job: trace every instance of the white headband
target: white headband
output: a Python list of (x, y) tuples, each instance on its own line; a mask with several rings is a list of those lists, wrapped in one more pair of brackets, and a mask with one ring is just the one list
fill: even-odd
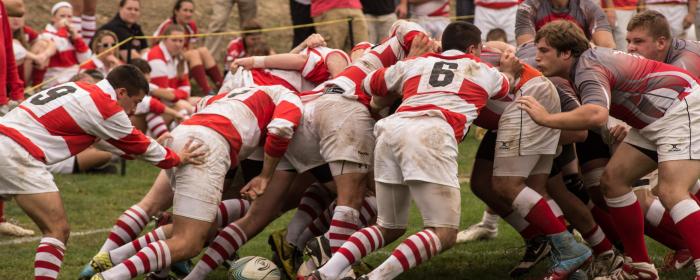
[(58, 9), (66, 7), (72, 10), (72, 5), (64, 0), (53, 5), (51, 9), (51, 14), (54, 15), (57, 11)]

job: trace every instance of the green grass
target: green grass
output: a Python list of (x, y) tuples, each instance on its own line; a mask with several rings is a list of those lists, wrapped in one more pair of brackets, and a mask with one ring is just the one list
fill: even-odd
[[(115, 175), (78, 175), (56, 176), (56, 180), (61, 192), (73, 232), (109, 228), (121, 212), (136, 202), (146, 193), (157, 173), (157, 169), (141, 162), (129, 162), (126, 177)], [(499, 238), (491, 241), (460, 244), (426, 263), (402, 275), (399, 279), (507, 279), (509, 270), (520, 258), (522, 251), (522, 242), (517, 233), (501, 221)], [(15, 245), (0, 245), (0, 279), (31, 279), (33, 274), (33, 260), (36, 241)], [(83, 265), (99, 248), (108, 234), (98, 233), (90, 235), (71, 237), (62, 270), (60, 279), (75, 279)], [(291, 211), (274, 222), (261, 234), (246, 244), (240, 251), (241, 256), (258, 255), (270, 258), (271, 253), (265, 240), (271, 231), (285, 227), (291, 216)], [(484, 206), (469, 190), (468, 184), (462, 184), (462, 211), (461, 224), (465, 227), (479, 220)], [(460, 175), (468, 176), (478, 142), (470, 137), (460, 147)], [(17, 219), (20, 224), (36, 229), (29, 220), (14, 203), (7, 203), (6, 216)], [(388, 256), (397, 243), (369, 256), (366, 260), (370, 264), (376, 266)], [(653, 241), (648, 242), (655, 263), (659, 266), (667, 250)], [(693, 274), (690, 268), (680, 272), (661, 274), (662, 279), (689, 279)], [(420, 216), (414, 207), (411, 213), (409, 234), (418, 230), (421, 226)], [(208, 279), (225, 279), (225, 271), (220, 268)], [(546, 265), (540, 264), (537, 272), (544, 272)], [(0, 237), (0, 242), (12, 239), (8, 237)]]

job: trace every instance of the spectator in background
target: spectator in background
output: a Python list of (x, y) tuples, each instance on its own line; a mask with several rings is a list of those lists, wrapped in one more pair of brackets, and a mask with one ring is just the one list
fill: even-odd
[(522, 1), (518, 0), (475, 0), (475, 10), (474, 25), (484, 32), (482, 32), (482, 40), (485, 39), (486, 31), (489, 31), (493, 29), (499, 29), (505, 32), (508, 39), (507, 43), (511, 44), (515, 44), (515, 27), (518, 4)]
[(52, 41), (46, 40), (38, 40), (38, 34), (32, 29), (25, 25), (24, 21), (24, 17), (14, 17), (10, 16), (9, 23), (12, 31), (13, 43), (13, 51), (19, 77), (24, 83), (25, 87), (29, 85), (30, 75), (34, 64), (41, 68), (48, 66), (50, 55), (56, 51), (55, 46)]
[(367, 25), (362, 12), (362, 5), (360, 0), (311, 0), (311, 15), (315, 22), (320, 22), (350, 18), (352, 19), (352, 35), (346, 22), (316, 26), (317, 31), (326, 41), (328, 48), (340, 49), (349, 52), (356, 43), (367, 41), (368, 37)]
[(94, 36), (96, 32), (97, 27), (96, 22), (96, 16), (95, 16), (97, 0), (70, 0), (73, 7), (73, 16), (71, 20), (74, 30), (80, 30), (81, 34), (86, 41), (86, 42), (90, 42)]
[(627, 30), (627, 26), (632, 17), (636, 14), (638, 0), (603, 0), (601, 3), (602, 7), (606, 12), (607, 17), (608, 15), (608, 20), (613, 30), (613, 36), (615, 41), (616, 49), (626, 51), (627, 47), (626, 36)]
[[(96, 70), (104, 76), (106, 77), (109, 72), (115, 67), (123, 64), (122, 60), (119, 59), (115, 48), (113, 48), (116, 44), (118, 39), (116, 34), (108, 30), (100, 30), (94, 37), (90, 45), (94, 56), (90, 57), (90, 61), (80, 66), (81, 70)], [(95, 79), (98, 81), (103, 79)]]
[[(239, 58), (253, 56), (265, 56), (274, 54), (274, 51), (268, 46), (262, 33), (260, 32), (255, 32), (251, 33), (245, 33), (240, 37), (235, 38), (229, 42), (226, 52), (225, 64), (224, 65), (226, 71), (229, 71), (230, 64), (236, 59)], [(242, 29), (244, 31), (249, 31), (262, 29), (262, 27), (256, 20), (252, 19), (244, 23)]]
[(367, 20), (367, 26), (369, 33), (369, 42), (373, 44), (378, 44), (381, 40), (389, 35), (389, 31), (393, 23), (397, 20), (397, 16), (402, 19), (407, 17), (408, 0), (400, 0), (398, 4), (393, 0), (361, 0), (364, 15)]
[(35, 68), (37, 81), (47, 81), (46, 87), (67, 82), (75, 75), (79, 72), (79, 64), (88, 60), (92, 55), (90, 50), (80, 34), (79, 30), (74, 30), (70, 24), (70, 20), (72, 16), (72, 7), (70, 3), (66, 2), (59, 2), (54, 4), (51, 10), (51, 23), (46, 25), (45, 29), (38, 38), (53, 41), (56, 47), (56, 51), (52, 53), (48, 66), (45, 68)]
[[(107, 23), (99, 28), (98, 31), (103, 30), (108, 30), (113, 32), (117, 35), (119, 43), (133, 36), (145, 36), (138, 22), (140, 17), (140, 0), (120, 0), (118, 13)], [(137, 58), (147, 51), (148, 45), (146, 39), (135, 39), (128, 43), (127, 43), (120, 46), (120, 58), (125, 61), (127, 60), (127, 51), (131, 45), (131, 58)]]
[[(157, 45), (153, 46), (150, 50), (147, 56), (148, 63), (152, 70), (150, 78), (151, 87), (150, 90), (152, 95), (160, 99), (163, 103), (177, 109), (175, 111), (186, 110), (186, 116), (193, 112), (194, 107), (192, 106), (196, 101), (189, 102), (191, 90), (189, 80), (187, 63), (183, 56), (184, 52), (184, 44), (185, 38), (181, 37), (170, 37), (163, 40)], [(185, 35), (184, 28), (180, 25), (170, 25), (164, 31), (164, 35)], [(154, 88), (167, 90), (155, 92)]]
[[(23, 2), (20, 0), (4, 0), (0, 2), (0, 33), (3, 37), (0, 41), (0, 50), (5, 51), (5, 55), (0, 55), (0, 86), (0, 112), (0, 116), (4, 115), (9, 108), (8, 104), (9, 100), (20, 101), (23, 99), (23, 84), (18, 75), (13, 52), (12, 41), (12, 34), (8, 20), (8, 16), (21, 17), (24, 12)], [(33, 235), (34, 232), (15, 225), (5, 220), (4, 213), (4, 202), (0, 198), (0, 235), (24, 236)], [(5, 8), (5, 3), (7, 3), (9, 12)]]
[[(214, 81), (217, 87), (220, 87), (223, 81), (223, 76), (214, 58), (207, 47), (197, 47), (198, 39), (195, 37), (185, 38), (185, 49), (184, 56), (188, 63), (190, 75), (195, 79), (205, 94), (214, 94), (215, 92), (209, 84), (207, 77), (208, 75)], [(195, 21), (193, 20), (194, 10), (194, 0), (177, 0), (175, 3), (172, 16), (159, 25), (154, 34), (156, 36), (163, 35), (164, 30), (169, 26), (173, 24), (183, 25), (186, 35), (191, 35), (198, 34), (198, 30)], [(152, 44), (157, 44), (161, 39), (154, 39)]]
[[(238, 4), (239, 22), (241, 26), (246, 22), (255, 18), (257, 11), (257, 0), (214, 0), (212, 7), (212, 14), (207, 31), (210, 33), (221, 32), (226, 31), (226, 26), (229, 20), (229, 16), (234, 4)], [(205, 45), (215, 57), (221, 58), (222, 46), (222, 36), (212, 36), (205, 39)]]
[(439, 40), (445, 27), (450, 23), (449, 14), (450, 9), (449, 0), (409, 0), (409, 13), (412, 19), (423, 27), (429, 34), (433, 38)]
[(671, 37), (682, 39), (686, 37), (685, 30), (691, 26), (695, 21), (697, 5), (697, 0), (639, 0), (640, 4), (644, 6), (645, 9), (658, 11), (666, 17), (669, 23), (669, 27), (671, 28)]
[[(314, 22), (310, 14), (311, 4), (311, 0), (290, 0), (290, 13), (293, 25), (309, 24)], [(292, 47), (296, 46), (302, 43), (306, 38), (317, 32), (313, 26), (311, 27), (297, 28), (293, 29), (294, 34)]]

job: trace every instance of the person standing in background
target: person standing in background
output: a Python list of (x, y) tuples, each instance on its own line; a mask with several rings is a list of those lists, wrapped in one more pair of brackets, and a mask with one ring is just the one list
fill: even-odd
[(456, 0), (456, 14), (458, 18), (459, 16), (458, 20), (467, 22), (472, 23), (474, 22), (475, 6), (474, 0)]
[(75, 30), (80, 30), (83, 37), (88, 44), (91, 41), (96, 32), (97, 27), (96, 22), (96, 15), (95, 17), (96, 10), (97, 0), (70, 0), (73, 7), (73, 16), (71, 20), (72, 25)]
[(645, 9), (658, 11), (667, 18), (671, 29), (671, 37), (678, 38), (684, 39), (686, 35), (685, 31), (695, 22), (697, 4), (697, 0), (639, 0), (640, 6), (644, 7)]
[(638, 4), (638, 0), (605, 0), (601, 2), (601, 6), (605, 11), (612, 29), (616, 47), (616, 49), (625, 51), (627, 48), (626, 33), (627, 35), (627, 26), (632, 17), (636, 14)]
[[(248, 21), (255, 18), (257, 13), (257, 4), (256, 0), (214, 0), (212, 4), (212, 16), (209, 22), (207, 33), (212, 33), (227, 31), (226, 28), (232, 8), (234, 4), (238, 4), (239, 22), (239, 26)], [(221, 58), (226, 47), (225, 42), (222, 42), (224, 36), (213, 36), (205, 38), (205, 46), (213, 54), (217, 61), (223, 61)]]
[(343, 19), (352, 18), (352, 33), (347, 23), (343, 22), (332, 24), (320, 25), (316, 27), (317, 32), (326, 40), (328, 48), (341, 49), (347, 52), (352, 48), (355, 43), (367, 41), (368, 37), (367, 25), (362, 10), (362, 3), (358, 0), (349, 0), (345, 1), (333, 0), (311, 0), (311, 15), (315, 23)]
[[(290, 4), (290, 13), (293, 25), (309, 24), (314, 22), (310, 15), (311, 7), (311, 0), (289, 0)], [(316, 33), (315, 29), (312, 25), (311, 27), (295, 28), (292, 30), (294, 31), (292, 48), (302, 43), (306, 38), (315, 33)]]
[[(412, 20), (416, 22), (426, 29), (431, 37), (436, 39), (441, 38), (442, 32), (450, 22), (449, 16), (450, 6), (449, 0), (409, 0), (409, 12)], [(486, 33), (488, 30), (484, 30)]]
[(408, 0), (399, 0), (399, 4), (394, 0), (361, 0), (362, 5), (365, 18), (367, 19), (367, 25), (369, 33), (369, 42), (373, 44), (378, 44), (385, 37), (389, 36), (389, 31), (393, 23), (399, 18), (407, 18)]

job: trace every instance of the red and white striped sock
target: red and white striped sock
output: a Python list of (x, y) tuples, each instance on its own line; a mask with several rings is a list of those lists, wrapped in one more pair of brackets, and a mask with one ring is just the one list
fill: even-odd
[(108, 252), (119, 247), (136, 238), (147, 224), (150, 220), (150, 218), (146, 212), (142, 208), (137, 205), (133, 205), (120, 216), (111, 230), (108, 238), (98, 252)]
[(81, 32), (82, 36), (86, 39), (86, 42), (90, 41), (94, 37), (96, 30), (97, 27), (96, 22), (96, 16), (82, 15), (81, 16)]
[(502, 218), (510, 225), (526, 240), (530, 240), (538, 236), (543, 235), (536, 227), (532, 225), (523, 218), (520, 214), (514, 211), (507, 216)]
[(285, 238), (288, 243), (292, 244), (298, 248), (302, 248), (305, 244), (296, 244), (298, 238), (304, 231), (315, 219), (321, 215), (331, 202), (333, 196), (323, 186), (317, 183), (314, 183), (304, 192), (294, 215), (288, 225), (288, 229)]
[(700, 259), (700, 238), (697, 238), (697, 233), (700, 232), (700, 207), (695, 200), (688, 198), (679, 202), (671, 208), (670, 213), (678, 229), (686, 243), (694, 259), (696, 260)]
[(166, 132), (170, 131), (169, 130), (167, 125), (166, 124), (164, 119), (159, 115), (154, 114), (152, 113), (148, 113), (146, 117), (147, 125), (149, 132), (152, 137), (156, 139)]
[(566, 220), (563, 213), (562, 209), (559, 206), (553, 199), (549, 199), (548, 201), (547, 199), (547, 204), (548, 204), (553, 213), (562, 224), (566, 225)]
[(217, 236), (207, 249), (204, 255), (185, 279), (204, 279), (208, 273), (212, 271), (225, 260), (232, 256), (247, 240), (247, 236), (239, 226), (234, 223), (232, 223), (220, 230)]
[(377, 225), (365, 228), (361, 229), (354, 233), (329, 260), (319, 271), (324, 279), (337, 279), (353, 264), (369, 254), (385, 246), (383, 237)]
[(359, 217), (360, 215), (359, 210), (347, 206), (339, 205), (335, 207), (329, 230), (324, 235), (329, 241), (330, 249), (332, 254), (335, 253), (350, 236), (359, 229), (360, 221)]
[(584, 234), (583, 236), (586, 241), (592, 248), (593, 252), (596, 256), (602, 253), (607, 252), (612, 249), (612, 245), (605, 235), (601, 228), (596, 224), (595, 227), (590, 231)]
[(39, 245), (36, 250), (34, 269), (35, 280), (52, 280), (57, 279), (63, 261), (65, 246), (63, 242), (57, 239), (50, 237), (43, 237), (40, 241)]
[(171, 257), (169, 248), (167, 244), (163, 239), (149, 244), (135, 255), (126, 260), (122, 263), (102, 273), (103, 279), (130, 279), (149, 272), (156, 271), (169, 267), (171, 263)]
[(645, 234), (658, 242), (671, 249), (676, 250), (688, 249), (686, 244), (676, 226), (670, 214), (661, 203), (657, 197), (647, 209), (647, 213), (645, 215)]
[(250, 202), (246, 200), (240, 199), (230, 199), (222, 201), (219, 205), (219, 208), (217, 214), (216, 223), (220, 229), (239, 219), (245, 215), (250, 206)]
[(333, 201), (324, 212), (311, 223), (297, 239), (294, 244), (298, 244), (302, 247), (312, 238), (323, 234), (328, 231), (330, 224), (332, 214), (335, 207), (335, 201)]
[(441, 249), (441, 245), (440, 241), (435, 233), (428, 228), (409, 237), (405, 240), (395, 249), (390, 257), (378, 267), (368, 274), (369, 280), (389, 279), (393, 279), (403, 272), (418, 265), (423, 262), (438, 254)]
[(126, 244), (118, 248), (109, 251), (110, 258), (113, 264), (120, 264), (125, 260), (132, 256), (145, 247), (149, 244), (161, 240), (165, 240), (167, 237), (162, 227), (159, 227), (154, 230), (142, 236), (128, 244)]
[(605, 197), (606, 204), (608, 205), (608, 210), (612, 218), (615, 222), (614, 226), (623, 244), (625, 251), (625, 255), (630, 257), (633, 262), (650, 262), (644, 238), (644, 219), (641, 207), (634, 192), (630, 191), (624, 195), (612, 198)]
[(547, 235), (557, 234), (566, 231), (565, 226), (557, 218), (548, 204), (539, 193), (528, 187), (524, 187), (522, 191), (517, 195), (512, 204), (513, 209), (526, 220), (544, 234)]
[(376, 220), (377, 215), (377, 211), (376, 196), (366, 196), (363, 201), (362, 207), (360, 209), (360, 220), (362, 226), (367, 227), (374, 224)]

